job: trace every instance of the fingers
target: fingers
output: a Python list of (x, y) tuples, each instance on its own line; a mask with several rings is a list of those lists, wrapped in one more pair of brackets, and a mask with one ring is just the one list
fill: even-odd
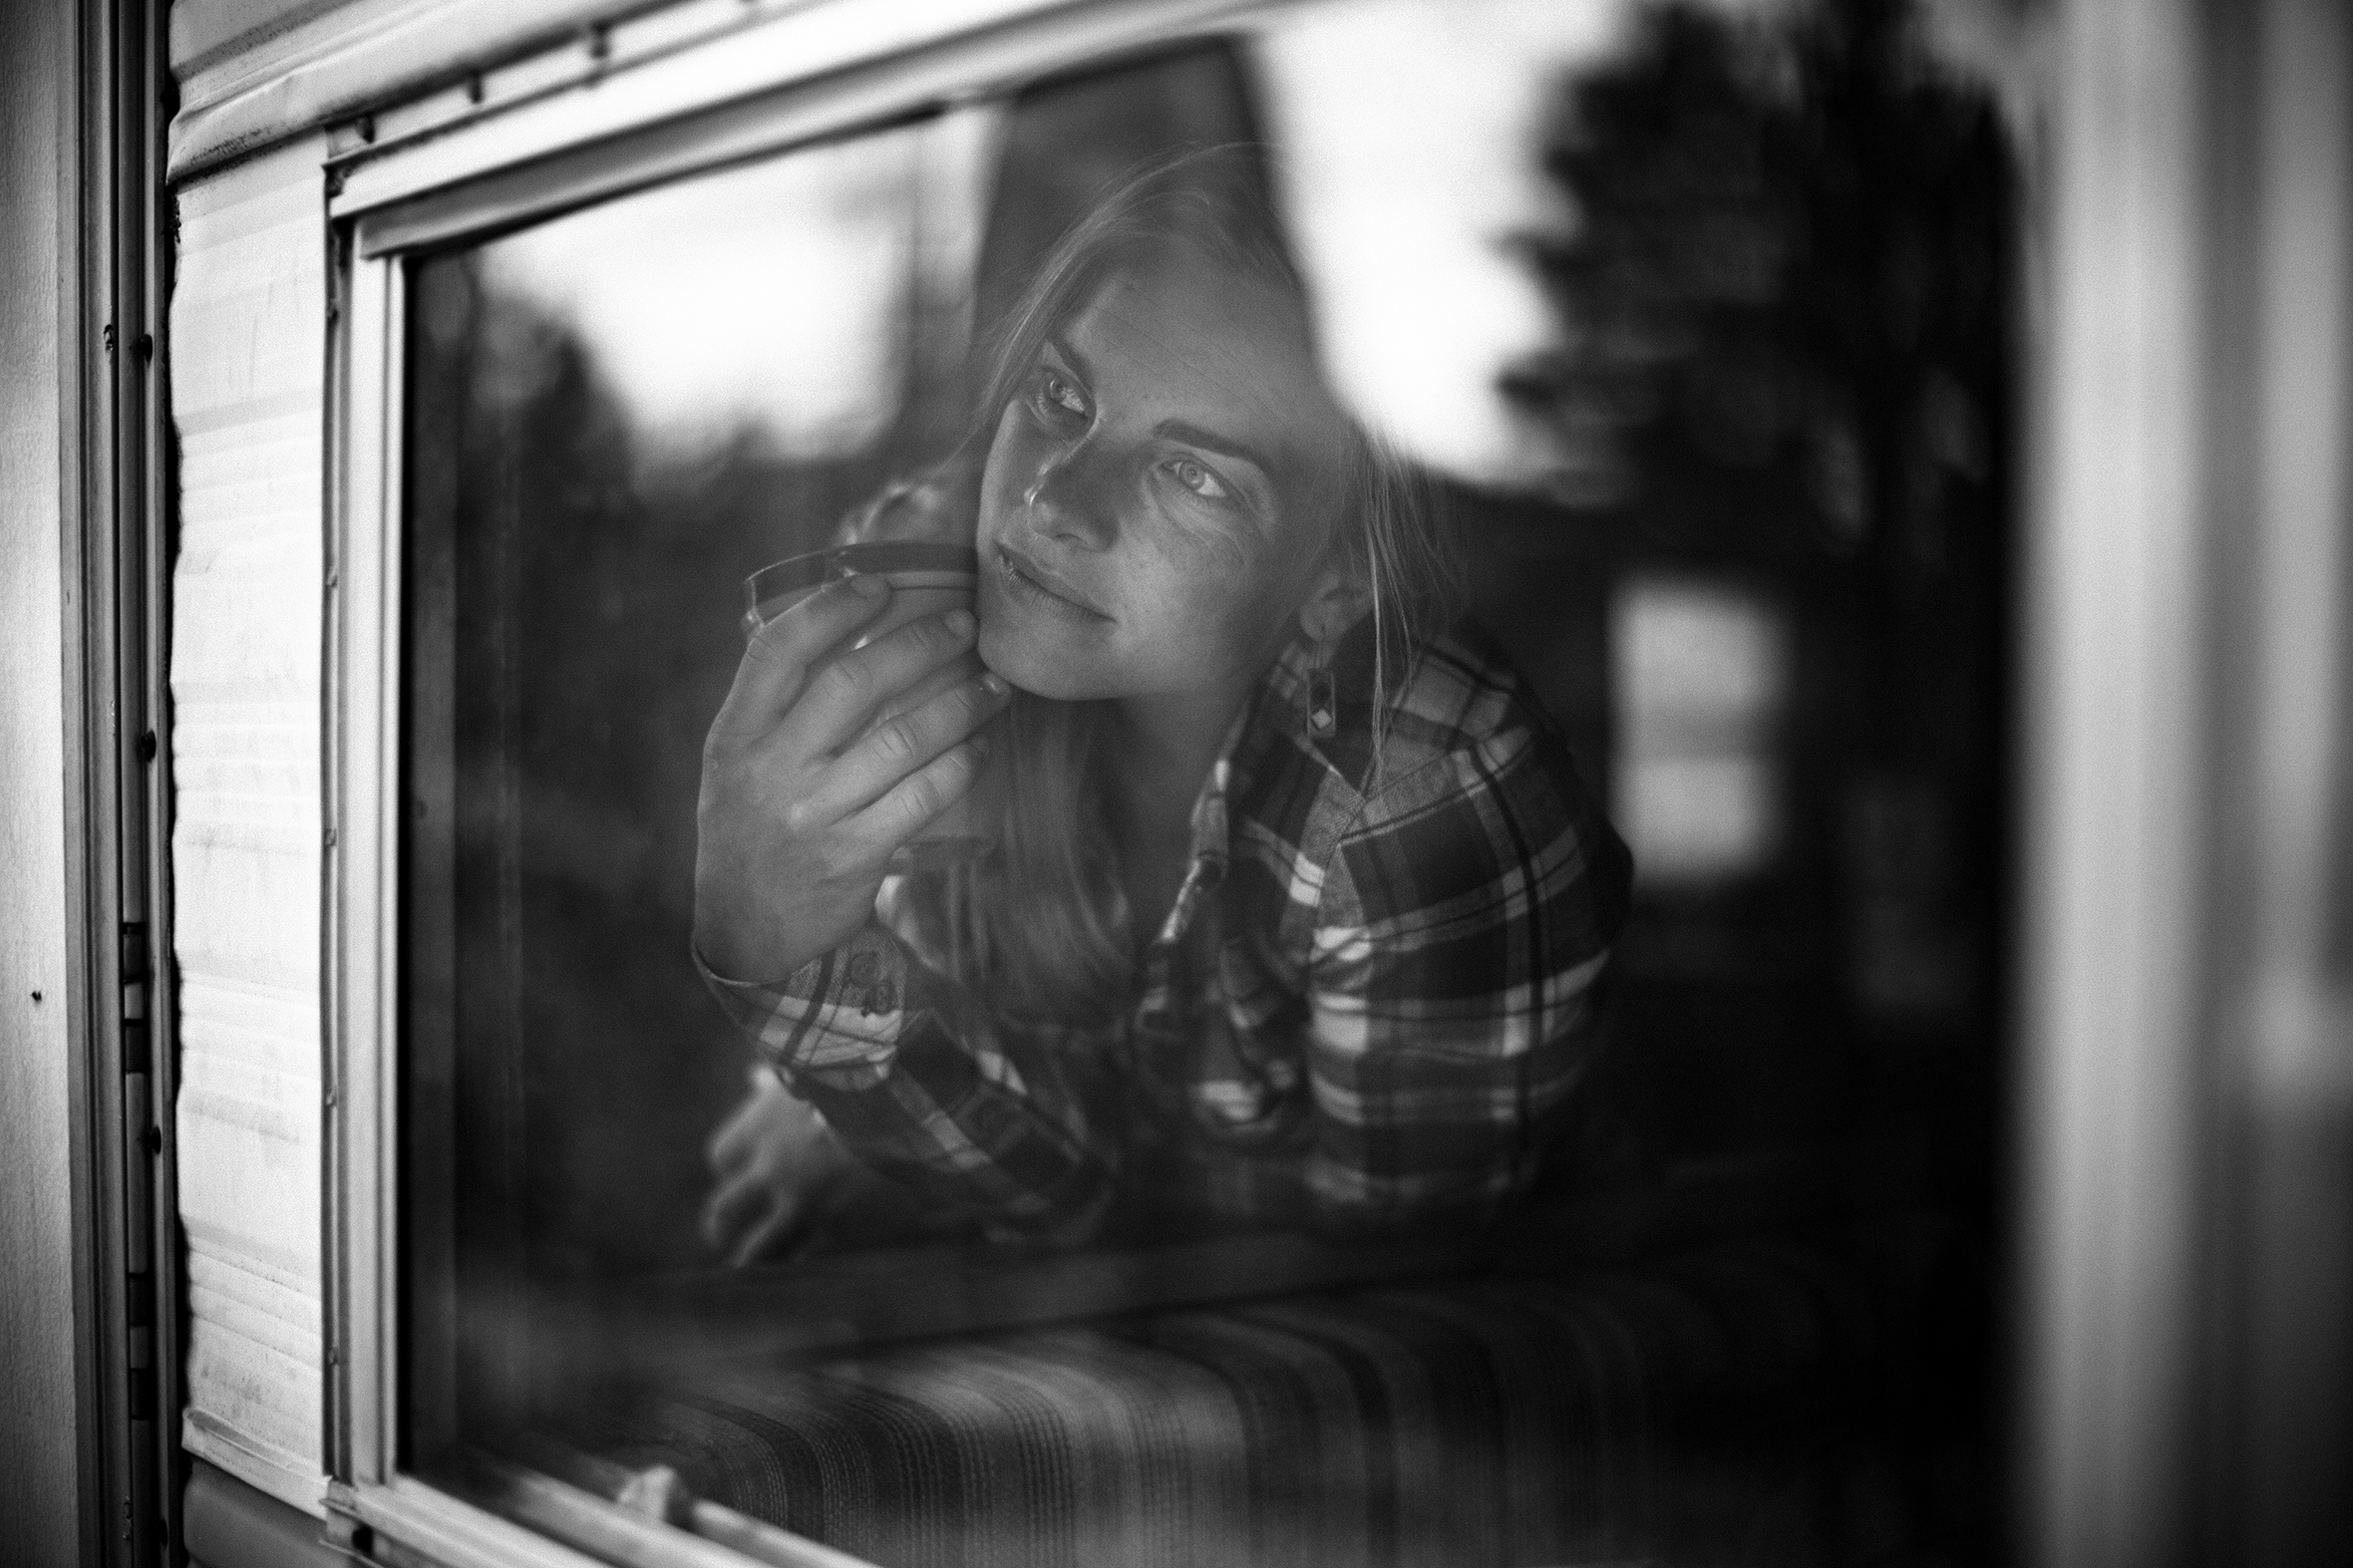
[(772, 1076), (763, 1081), (712, 1134), (706, 1144), (706, 1161), (715, 1174), (726, 1178), (737, 1168), (755, 1158), (783, 1114), (799, 1103), (780, 1080)]
[(975, 636), (975, 622), (970, 610), (956, 609), (941, 615), (919, 617), (830, 662), (809, 678), (806, 695), (794, 707), (791, 722), (796, 742), (829, 754), (847, 745), (866, 725), (877, 708), (910, 689), (945, 664), (970, 650)]
[(848, 1160), (817, 1111), (772, 1075), (727, 1119), (708, 1141), (705, 1152), (719, 1180), (700, 1217), (700, 1230), (708, 1247), (737, 1265), (778, 1254), (824, 1213), (825, 1195)]
[(707, 1140), (705, 1149), (706, 1163), (715, 1175), (726, 1177), (750, 1158), (755, 1145), (754, 1105), (748, 1102), (731, 1115)]
[(855, 742), (836, 760), (809, 805), (824, 820), (839, 820), (865, 807), (1001, 713), (1010, 700), (1010, 689), (1000, 676), (985, 672), (977, 678), (961, 682), (882, 724)]
[(804, 1228), (805, 1206), (796, 1200), (779, 1201), (737, 1238), (726, 1254), (730, 1267), (744, 1267), (782, 1252)]
[(968, 792), (978, 776), (989, 745), (985, 736), (975, 736), (947, 750), (885, 792), (868, 806), (840, 822), (842, 833), (865, 843), (876, 858), (884, 858)]
[(721, 1184), (705, 1204), (701, 1219), (702, 1238), (715, 1251), (732, 1257), (747, 1233), (769, 1226), (777, 1209), (797, 1209), (791, 1193), (762, 1178), (757, 1172), (747, 1171)]
[(809, 682), (810, 672), (877, 615), (890, 599), (889, 584), (867, 573), (830, 583), (761, 627), (750, 640), (729, 693), (712, 725), (712, 744), (723, 745), (723, 738), (750, 738), (766, 733), (795, 703)]

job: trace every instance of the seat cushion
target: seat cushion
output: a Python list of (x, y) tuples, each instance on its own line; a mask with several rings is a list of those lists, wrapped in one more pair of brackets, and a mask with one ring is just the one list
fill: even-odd
[(1652, 1549), (1679, 1497), (1691, 1443), (1786, 1453), (1820, 1422), (1819, 1391), (1868, 1346), (1873, 1293), (1847, 1267), (1808, 1249), (1749, 1244), (1633, 1269), (1454, 1281), (1350, 1290), (716, 1367), (583, 1420), (571, 1440), (631, 1467), (671, 1464), (698, 1494), (892, 1568), (934, 1564), (1526, 1565), (1603, 1561)]

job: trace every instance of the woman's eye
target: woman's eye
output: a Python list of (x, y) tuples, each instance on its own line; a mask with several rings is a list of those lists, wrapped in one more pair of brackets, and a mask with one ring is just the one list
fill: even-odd
[(1047, 371), (1042, 374), (1040, 387), (1043, 404), (1047, 412), (1060, 416), (1082, 419), (1087, 417), (1088, 411), (1085, 399), (1076, 386), (1055, 372)]
[(1173, 476), (1187, 489), (1205, 498), (1225, 499), (1231, 493), (1217, 475), (1199, 464), (1187, 459), (1172, 460), (1168, 466)]

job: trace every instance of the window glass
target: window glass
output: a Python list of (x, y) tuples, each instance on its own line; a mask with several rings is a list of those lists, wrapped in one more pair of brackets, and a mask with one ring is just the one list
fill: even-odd
[(1612, 649), (1619, 742), (1612, 795), (1616, 818), (1634, 850), (1639, 877), (1656, 884), (1707, 883), (1754, 872), (1771, 855), (1779, 829), (1774, 725), (1784, 701), (1787, 676), (1783, 629), (1772, 607), (1734, 589), (1685, 582), (1637, 579), (1622, 585), (1613, 608)]
[(1544, 1562), (1965, 1552), (1990, 1540), (1989, 1327), (1974, 1314), (1991, 1246), (1999, 826), (2009, 153), (1992, 98), (1885, 6), (1805, 13), (1350, 0), (1028, 79), (883, 127), (614, 199), (410, 263), (402, 731), (405, 1459), (565, 1536), (567, 1486), (751, 1550), (789, 1530), (874, 1561)]

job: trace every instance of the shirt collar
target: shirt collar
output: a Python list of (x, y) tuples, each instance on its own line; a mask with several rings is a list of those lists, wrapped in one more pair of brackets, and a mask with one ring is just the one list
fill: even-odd
[[(1268, 672), (1231, 724), (1191, 809), (1189, 853), (1185, 879), (1161, 933), (1163, 940), (1178, 936), (1188, 927), (1199, 899), (1223, 881), (1231, 856), (1230, 802), (1237, 763), (1252, 754), (1271, 726), (1305, 740), (1309, 677), (1317, 664), (1317, 649), (1303, 639), (1294, 639), (1280, 651)], [(1333, 735), (1310, 745), (1327, 764), (1346, 774), (1371, 734), (1373, 646), (1371, 618), (1367, 615), (1350, 628), (1330, 650), (1328, 665), (1335, 676), (1337, 719)]]
[(1256, 690), (1232, 721), (1190, 811), (1188, 860), (1184, 879), (1157, 940), (1164, 942), (1176, 940), (1189, 927), (1200, 899), (1223, 882), (1231, 853), (1229, 807), (1236, 753), (1266, 700), (1264, 689)]

